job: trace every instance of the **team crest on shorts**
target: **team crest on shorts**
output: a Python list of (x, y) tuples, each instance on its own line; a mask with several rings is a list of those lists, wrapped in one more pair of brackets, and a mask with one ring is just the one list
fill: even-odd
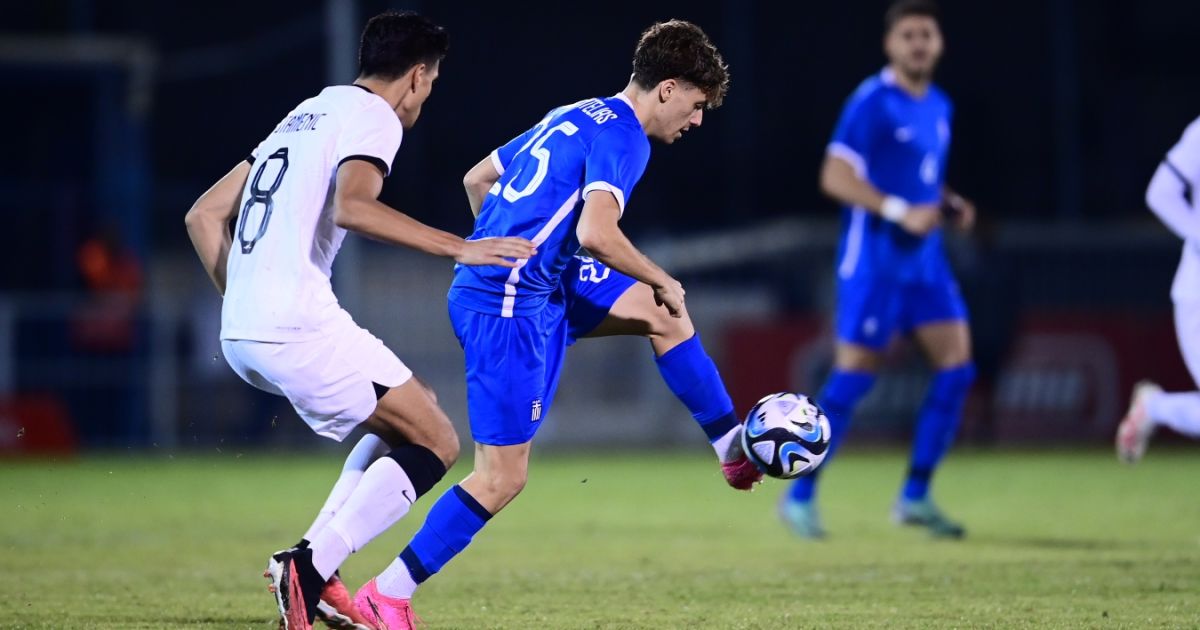
[(540, 420), (542, 415), (543, 404), (541, 398), (533, 400), (531, 407), (531, 422), (536, 422)]

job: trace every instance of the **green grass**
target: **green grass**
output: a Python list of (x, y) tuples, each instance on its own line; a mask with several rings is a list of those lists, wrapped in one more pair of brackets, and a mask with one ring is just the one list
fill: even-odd
[[(527, 491), (479, 536), (471, 548), (419, 591), (414, 605), (432, 628), (662, 628), (1075, 627), (1098, 628), (1200, 627), (1200, 458), (1194, 450), (1157, 450), (1137, 469), (1120, 467), (1108, 452), (955, 453), (943, 468), (936, 487), (942, 507), (969, 526), (967, 541), (931, 541), (918, 531), (891, 526), (886, 514), (905, 462), (901, 452), (847, 452), (828, 473), (822, 499), (830, 539), (819, 544), (794, 539), (778, 524), (774, 505), (783, 483), (768, 483), (750, 495), (725, 489), (712, 462), (701, 454), (536, 457)], [(341, 463), (329, 455), (287, 458), (250, 454), (207, 458), (104, 457), (68, 462), (0, 462), (0, 594), (0, 626), (48, 628), (274, 628), (273, 607), (260, 574), (268, 552), (296, 540), (323, 499)], [(343, 572), (352, 588), (388, 564), (418, 525), (430, 502), (425, 499), (414, 513), (347, 563)], [(456, 480), (467, 471), (462, 463), (449, 475)]]

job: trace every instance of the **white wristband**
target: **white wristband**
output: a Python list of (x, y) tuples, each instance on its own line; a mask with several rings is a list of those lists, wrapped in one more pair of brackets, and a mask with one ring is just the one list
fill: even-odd
[(886, 196), (882, 203), (880, 210), (880, 215), (886, 220), (893, 222), (900, 222), (909, 211), (909, 204), (902, 198), (895, 196)]

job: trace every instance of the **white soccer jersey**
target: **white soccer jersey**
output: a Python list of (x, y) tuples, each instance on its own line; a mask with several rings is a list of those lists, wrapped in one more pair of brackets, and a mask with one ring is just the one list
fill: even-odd
[(319, 337), (351, 318), (339, 306), (330, 281), (332, 264), (347, 231), (334, 225), (332, 201), (337, 169), (345, 161), (361, 158), (378, 166), (386, 177), (402, 139), (403, 128), (396, 114), (384, 99), (359, 86), (332, 86), (294, 108), (250, 155), (251, 170), (242, 196), (227, 267), (227, 282), (223, 305), (221, 339), (278, 342), (303, 341)]
[(1178, 142), (1171, 148), (1155, 176), (1147, 193), (1147, 200), (1152, 209), (1167, 226), (1184, 240), (1180, 263), (1173, 283), (1171, 295), (1175, 302), (1200, 302), (1200, 212), (1197, 208), (1200, 182), (1200, 118), (1189, 125)]

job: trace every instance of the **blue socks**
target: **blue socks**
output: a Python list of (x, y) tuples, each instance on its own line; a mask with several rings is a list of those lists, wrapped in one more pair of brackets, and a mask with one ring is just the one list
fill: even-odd
[(960, 423), (962, 410), (967, 394), (975, 376), (975, 368), (971, 362), (957, 367), (940, 371), (936, 373), (919, 413), (915, 433), (908, 475), (901, 494), (905, 500), (922, 500), (927, 497), (931, 477), (937, 465), (954, 440)]
[(415, 583), (420, 584), (439, 571), (451, 559), (466, 548), (476, 533), (481, 530), (492, 515), (459, 485), (454, 485), (433, 504), (423, 525), (399, 556), (400, 560), (404, 563)]
[(661, 375), (669, 388), (689, 410), (708, 438), (712, 442), (725, 435), (739, 424), (732, 402), (714, 363), (703, 348), (698, 335), (691, 337), (655, 359)]
[[(827, 466), (848, 428), (857, 403), (869, 392), (877, 377), (870, 373), (841, 371), (836, 368), (830, 375), (822, 391), (817, 397), (817, 401), (824, 410), (830, 422), (831, 434), (829, 449), (822, 467)], [(791, 501), (802, 502), (810, 502), (815, 494), (817, 480), (820, 470), (813, 474), (797, 479), (791, 486), (789, 496)]]

